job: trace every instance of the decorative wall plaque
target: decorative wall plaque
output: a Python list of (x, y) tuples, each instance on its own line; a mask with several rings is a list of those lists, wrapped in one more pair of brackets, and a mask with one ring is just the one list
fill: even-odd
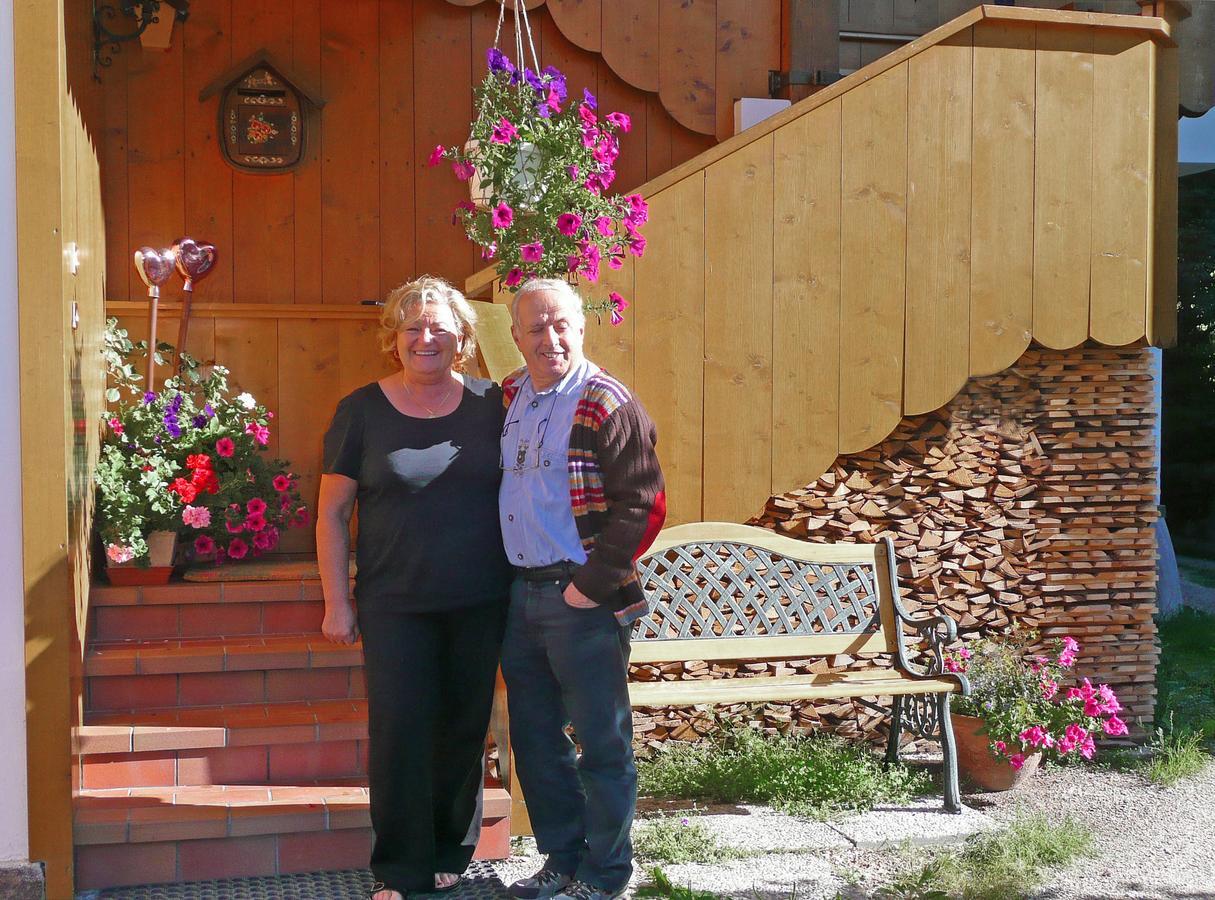
[(225, 160), (237, 170), (267, 174), (290, 172), (304, 159), (311, 123), (324, 101), (292, 79), (263, 51), (238, 64), (223, 74), (200, 93), (201, 102), (219, 93), (219, 141)]

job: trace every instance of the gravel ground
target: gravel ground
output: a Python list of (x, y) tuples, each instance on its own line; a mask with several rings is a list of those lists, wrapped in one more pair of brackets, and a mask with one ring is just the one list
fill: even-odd
[[(1215, 898), (1215, 761), (1200, 774), (1168, 789), (1150, 785), (1135, 775), (1088, 768), (1047, 768), (1019, 792), (965, 795), (965, 803), (998, 823), (1008, 823), (1021, 811), (1060, 819), (1070, 814), (1095, 830), (1095, 855), (1053, 874), (1033, 897), (1054, 900), (1087, 900), (1091, 898)], [(765, 808), (740, 806), (704, 809), (701, 820), (718, 834), (721, 844), (757, 854), (717, 864), (662, 866), (673, 882), (745, 900), (806, 900), (867, 897), (926, 857), (927, 849), (874, 850), (858, 849), (824, 824), (786, 816)], [(540, 867), (532, 840), (519, 841), (513, 857), (494, 866), (506, 883)], [(640, 865), (631, 884), (634, 888), (647, 880)]]

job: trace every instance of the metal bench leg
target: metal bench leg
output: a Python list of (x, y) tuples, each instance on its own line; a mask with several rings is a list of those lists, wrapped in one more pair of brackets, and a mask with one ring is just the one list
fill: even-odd
[(898, 762), (898, 754), (902, 728), (902, 703), (903, 699), (901, 695), (894, 695), (893, 700), (887, 749), (885, 758), (888, 765)]
[(947, 811), (958, 814), (962, 811), (959, 782), (956, 744), (950, 717), (950, 693), (937, 694), (936, 701), (938, 708), (938, 724), (943, 756), (944, 806)]

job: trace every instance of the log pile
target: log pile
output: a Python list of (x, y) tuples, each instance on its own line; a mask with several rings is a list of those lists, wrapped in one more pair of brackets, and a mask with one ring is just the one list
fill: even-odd
[[(1067, 351), (1031, 349), (1012, 367), (996, 375), (972, 379), (954, 400), (934, 413), (905, 418), (882, 445), (840, 458), (815, 483), (769, 500), (764, 511), (751, 522), (803, 540), (872, 542), (889, 533), (895, 543), (904, 604), (913, 612), (945, 611), (957, 621), (963, 638), (1005, 631), (1019, 623), (1039, 629), (1044, 639), (1071, 634), (1083, 645), (1076, 672), (1115, 687), (1133, 729), (1152, 719), (1157, 651), (1154, 626), (1156, 483), (1154, 424), (1157, 411), (1147, 350), (1086, 347)], [(810, 727), (875, 741), (884, 739), (886, 721), (862, 702), (773, 703), (760, 710), (718, 709), (723, 718), (760, 715), (767, 732)], [(692, 663), (631, 667), (635, 680), (724, 677), (826, 671), (866, 661), (838, 657), (789, 663)], [(654, 746), (667, 739), (692, 740), (716, 728), (717, 717), (706, 710), (661, 709), (635, 711), (638, 744)]]

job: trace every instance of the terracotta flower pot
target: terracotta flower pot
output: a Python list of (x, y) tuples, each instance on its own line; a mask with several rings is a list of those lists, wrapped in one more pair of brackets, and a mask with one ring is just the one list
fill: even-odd
[(989, 749), (989, 735), (980, 732), (986, 722), (981, 718), (956, 714), (950, 716), (957, 745), (959, 770), (962, 778), (987, 791), (1002, 791), (1019, 789), (1033, 774), (1041, 762), (1041, 752), (1027, 754), (1023, 765), (1019, 770), (1012, 767), (1007, 760), (998, 758)]
[(177, 536), (175, 532), (167, 531), (157, 531), (148, 535), (147, 541), (149, 549), (149, 567), (140, 567), (131, 562), (107, 565), (107, 576), (111, 584), (118, 586), (134, 586), (163, 584), (168, 582), (172, 573)]

